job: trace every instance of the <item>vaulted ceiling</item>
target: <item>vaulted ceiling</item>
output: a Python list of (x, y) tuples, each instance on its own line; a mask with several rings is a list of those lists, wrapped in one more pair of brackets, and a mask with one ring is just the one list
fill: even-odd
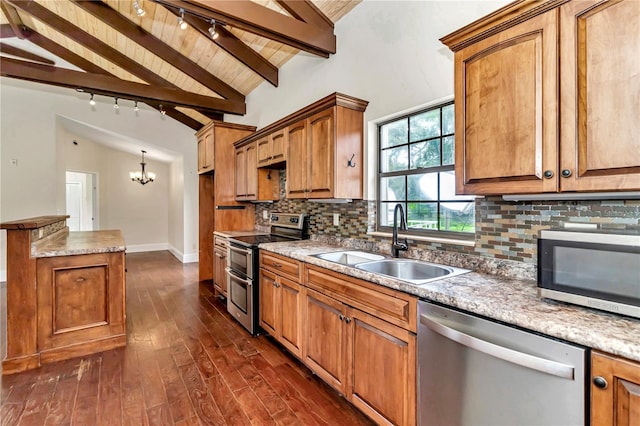
[[(2, 14), (0, 18), (0, 75), (66, 87), (90, 94), (143, 102), (196, 130), (212, 119), (222, 120), (224, 114), (244, 114), (246, 110), (245, 96), (265, 81), (277, 87), (279, 80), (279, 68), (299, 52), (326, 58), (337, 52), (333, 23), (353, 9), (361, 0), (130, 0), (85, 1), (81, 0), (0, 0)], [(51, 55), (43, 57), (12, 45), (11, 37), (23, 39), (48, 51)], [(60, 67), (60, 59), (75, 66), (76, 70)], [(186, 23), (181, 30), (180, 18)]]

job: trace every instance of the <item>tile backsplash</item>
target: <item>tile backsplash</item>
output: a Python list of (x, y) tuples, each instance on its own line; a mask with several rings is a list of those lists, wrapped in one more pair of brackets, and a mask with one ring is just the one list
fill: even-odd
[[(476, 220), (475, 246), (470, 246), (410, 240), (411, 256), (428, 251), (453, 252), (489, 258), (536, 264), (537, 233), (543, 229), (561, 227), (566, 223), (588, 223), (620, 228), (640, 226), (640, 200), (547, 201), (523, 201), (515, 202), (505, 201), (500, 197), (487, 197), (476, 199)], [(347, 204), (319, 203), (307, 200), (284, 200), (284, 173), (281, 173), (281, 199), (272, 203), (256, 203), (256, 223), (260, 226), (268, 226), (268, 220), (262, 219), (264, 210), (281, 212), (306, 213), (310, 218), (309, 229), (310, 237), (375, 251), (389, 252), (390, 238), (368, 236), (367, 231), (375, 230), (376, 216), (376, 201), (355, 200)], [(339, 213), (340, 226), (333, 226), (333, 213)], [(429, 258), (438, 254), (431, 252)]]

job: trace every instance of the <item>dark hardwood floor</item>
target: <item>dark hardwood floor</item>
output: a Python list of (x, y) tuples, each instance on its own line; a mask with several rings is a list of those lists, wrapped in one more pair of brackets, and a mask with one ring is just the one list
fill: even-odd
[(267, 336), (251, 337), (227, 314), (225, 306), (213, 295), (210, 286), (197, 282), (197, 264), (181, 264), (168, 252), (127, 254), (127, 347), (47, 365), (37, 370), (1, 377), (0, 416), (2, 425), (240, 425), (248, 424), (349, 425), (371, 424), (371, 422)]

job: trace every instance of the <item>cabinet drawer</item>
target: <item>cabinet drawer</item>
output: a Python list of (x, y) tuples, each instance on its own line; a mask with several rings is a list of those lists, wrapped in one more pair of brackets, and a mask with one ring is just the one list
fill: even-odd
[(298, 282), (301, 282), (301, 276), (302, 266), (301, 262), (285, 257), (269, 252), (261, 250), (260, 253), (260, 266), (277, 274)]
[(214, 236), (214, 245), (216, 248), (220, 248), (226, 250), (226, 249), (228, 246), (228, 239), (224, 237), (216, 236)]
[(306, 264), (304, 275), (304, 284), (308, 287), (316, 290), (377, 317), (411, 331), (416, 332), (416, 320), (417, 298), (407, 294), (390, 289), (312, 265)]

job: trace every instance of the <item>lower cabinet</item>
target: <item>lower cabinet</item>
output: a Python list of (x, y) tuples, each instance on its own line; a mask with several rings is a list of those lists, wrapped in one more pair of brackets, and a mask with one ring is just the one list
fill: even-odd
[(214, 287), (217, 292), (227, 298), (227, 278), (225, 270), (227, 266), (227, 249), (228, 243), (226, 238), (218, 236), (215, 236), (214, 241), (214, 256), (213, 260), (214, 280)]
[(640, 424), (640, 364), (610, 355), (592, 351), (591, 382), (591, 424), (595, 426), (609, 426), (636, 425)]

